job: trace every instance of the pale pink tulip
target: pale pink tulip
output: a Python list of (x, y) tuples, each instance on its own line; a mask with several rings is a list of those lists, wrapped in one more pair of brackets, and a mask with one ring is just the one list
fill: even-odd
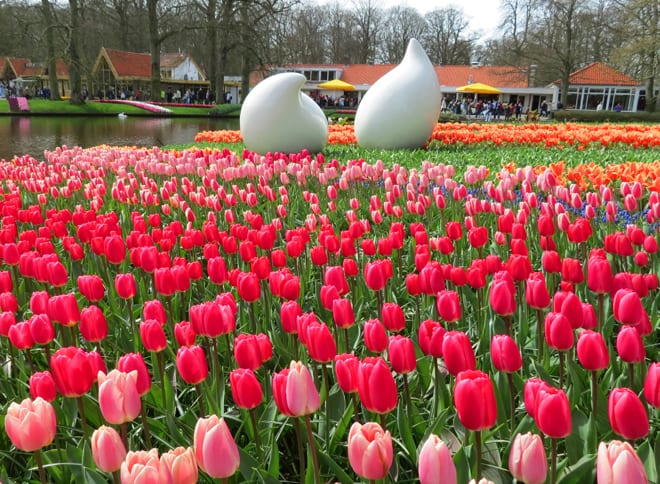
[(607, 444), (602, 441), (599, 445), (597, 459), (597, 484), (637, 483), (641, 484), (648, 483), (648, 478), (646, 474), (644, 466), (639, 457), (631, 445), (627, 442), (623, 442), (614, 440)]
[(207, 418), (200, 418), (195, 426), (194, 435), (194, 447), (198, 465), (201, 469), (212, 477), (219, 478), (226, 478), (232, 476), (236, 471), (240, 463), (240, 457), (238, 449), (233, 437), (224, 419), (218, 418), (215, 414)]
[(113, 428), (106, 426), (101, 426), (93, 432), (91, 439), (91, 445), (93, 458), (97, 468), (104, 472), (112, 473), (120, 469), (127, 453), (126, 449), (118, 432)]
[(350, 464), (356, 474), (363, 478), (370, 480), (382, 479), (388, 473), (393, 461), (393, 448), (391, 435), (389, 431), (384, 431), (380, 425), (374, 422), (369, 422), (363, 425), (356, 421), (351, 427), (348, 438), (348, 455)]
[(57, 424), (55, 411), (50, 403), (38, 396), (35, 400), (25, 399), (19, 404), (13, 401), (9, 406), (5, 420), (5, 429), (11, 441), (15, 447), (25, 452), (32, 452), (50, 444), (54, 439)]
[(160, 469), (160, 462), (157, 449), (152, 449), (148, 451), (134, 451), (128, 452), (123, 463), (121, 465), (121, 480), (122, 484), (161, 484)]
[(141, 406), (141, 400), (137, 388), (137, 370), (125, 373), (115, 369), (106, 375), (101, 371), (98, 372), (99, 393), (98, 398), (102, 414), (106, 421), (112, 424), (120, 424), (134, 420), (140, 414)]
[(529, 484), (541, 484), (545, 482), (547, 474), (547, 461), (545, 451), (541, 437), (536, 434), (528, 433), (526, 434), (517, 434), (513, 442), (509, 458), (509, 469), (512, 475), (519, 481)]
[(198, 469), (195, 454), (191, 447), (186, 448), (178, 447), (161, 455), (160, 459), (161, 469), (161, 479), (164, 484), (193, 484), (197, 482), (198, 478)]
[(457, 480), (456, 469), (454, 464), (448, 447), (437, 435), (431, 434), (424, 444), (419, 455), (418, 471), (421, 484), (456, 484)]

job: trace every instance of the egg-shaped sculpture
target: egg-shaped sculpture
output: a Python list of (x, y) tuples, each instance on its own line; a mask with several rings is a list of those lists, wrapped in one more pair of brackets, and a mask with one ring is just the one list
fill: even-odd
[(307, 79), (300, 73), (282, 73), (267, 78), (255, 86), (250, 92), (242, 105), (240, 119), (240, 131), (247, 149), (262, 154), (270, 152), (296, 153), (306, 149), (313, 153), (321, 151), (327, 141), (328, 133), (328, 124), (322, 109), (309, 97), (300, 90)]
[(364, 96), (357, 110), (355, 118), (355, 132), (359, 146), (367, 148), (395, 149), (400, 148), (417, 148), (423, 146), (429, 139), (439, 116), (441, 103), (441, 92), (435, 70), (424, 50), (416, 39), (411, 39), (401, 63), (374, 83)]

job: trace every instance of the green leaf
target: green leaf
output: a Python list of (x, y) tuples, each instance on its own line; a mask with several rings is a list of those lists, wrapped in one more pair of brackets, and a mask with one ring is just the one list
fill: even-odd
[(584, 455), (584, 451), (585, 443), (588, 439), (590, 423), (590, 419), (579, 410), (574, 410), (572, 413), (572, 424), (573, 430), (570, 435), (566, 438), (566, 448), (569, 464), (574, 464), (580, 460)]
[(348, 468), (348, 463), (349, 462), (345, 461), (343, 466), (339, 464), (331, 457), (326, 453), (319, 450), (318, 451), (319, 460), (321, 467), (329, 468), (330, 471), (334, 474), (334, 478), (339, 481), (343, 483), (347, 483), (354, 482), (354, 478), (353, 478), (347, 474), (345, 469)]
[(584, 455), (574, 465), (570, 465), (560, 477), (557, 484), (590, 483), (595, 482), (595, 455)]
[(404, 405), (399, 405), (397, 411), (397, 422), (402, 443), (407, 455), (410, 460), (415, 461), (416, 459), (416, 446), (412, 436), (412, 432), (410, 426), (410, 418), (404, 409)]
[(637, 450), (637, 453), (643, 463), (650, 482), (658, 483), (658, 466), (660, 463), (660, 446), (656, 441), (655, 448), (651, 445), (648, 439), (641, 444)]

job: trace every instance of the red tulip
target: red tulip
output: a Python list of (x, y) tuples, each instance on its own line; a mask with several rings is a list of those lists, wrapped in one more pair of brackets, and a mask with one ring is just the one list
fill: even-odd
[(77, 281), (79, 291), (83, 296), (91, 302), (94, 302), (102, 300), (105, 292), (103, 281), (98, 275), (79, 275)]
[(569, 282), (576, 284), (582, 283), (584, 280), (584, 274), (582, 266), (578, 259), (571, 258), (565, 257), (562, 262), (562, 279)]
[(239, 296), (246, 302), (256, 302), (260, 297), (261, 292), (258, 277), (253, 273), (240, 273), (237, 282), (237, 288)]
[(603, 294), (609, 293), (612, 285), (612, 272), (609, 260), (604, 256), (590, 256), (587, 265), (587, 285), (592, 292)]
[(239, 408), (248, 409), (256, 408), (261, 402), (263, 398), (263, 394), (261, 386), (254, 372), (251, 369), (240, 368), (233, 370), (230, 374), (230, 382), (232, 394), (234, 401)]
[(82, 310), (80, 317), (80, 323), (79, 330), (84, 339), (89, 342), (99, 342), (106, 338), (108, 331), (106, 319), (102, 311), (98, 306), (90, 305)]
[(30, 309), (33, 314), (48, 314), (48, 307), (49, 295), (47, 291), (34, 291), (30, 297)]
[(515, 290), (515, 285), (509, 273), (504, 271), (499, 271), (494, 274), (489, 293), (489, 298), (490, 304), (494, 312), (502, 316), (512, 315), (516, 311)]
[(542, 255), (542, 266), (544, 271), (548, 273), (561, 273), (561, 260), (559, 254), (555, 251), (549, 251), (545, 250)]
[(615, 319), (622, 324), (631, 325), (635, 326), (640, 324), (646, 312), (643, 306), (639, 295), (634, 290), (623, 288), (625, 289), (620, 289), (614, 294), (613, 303), (613, 311)]
[(635, 440), (643, 438), (647, 436), (650, 430), (648, 416), (645, 408), (637, 394), (628, 388), (615, 388), (609, 393), (608, 404), (608, 415), (611, 426), (614, 432), (619, 435), (628, 440)]
[(438, 291), (436, 298), (436, 309), (443, 320), (449, 323), (458, 321), (461, 317), (461, 307), (458, 293), (455, 291), (447, 290)]
[(233, 348), (235, 361), (240, 368), (255, 370), (259, 368), (262, 364), (271, 359), (273, 350), (271, 342), (266, 334), (261, 333), (257, 335), (242, 333), (235, 338)]
[(597, 484), (615, 484), (627, 482), (634, 483), (648, 483), (648, 478), (643, 463), (631, 445), (627, 442), (616, 441), (612, 441), (608, 444), (602, 442), (599, 444), (596, 464), (597, 470)]
[(549, 312), (545, 318), (545, 340), (549, 347), (561, 351), (567, 351), (573, 346), (574, 340), (573, 330), (569, 321), (568, 318), (561, 313)]
[(324, 277), (324, 285), (331, 285), (335, 287), (339, 295), (342, 296), (349, 292), (349, 286), (347, 281), (345, 275), (344, 269), (340, 266), (329, 266), (325, 268)]
[(77, 301), (73, 293), (51, 296), (48, 301), (48, 314), (50, 317), (51, 321), (60, 323), (63, 326), (73, 326), (80, 320), (80, 313)]
[(191, 346), (195, 344), (196, 334), (191, 324), (187, 321), (182, 321), (175, 324), (174, 331), (175, 338), (179, 346)]
[(391, 302), (385, 302), (382, 307), (382, 322), (386, 329), (392, 332), (401, 332), (406, 326), (405, 316), (402, 309), (398, 304)]
[(48, 315), (44, 314), (34, 314), (29, 320), (30, 333), (35, 344), (42, 345), (48, 345), (55, 337), (55, 329)]
[(143, 396), (148, 393), (151, 387), (151, 378), (141, 353), (127, 353), (120, 357), (117, 362), (117, 369), (123, 372), (128, 373), (134, 370), (137, 371), (137, 389), (140, 396)]
[(308, 325), (306, 331), (305, 343), (311, 359), (319, 363), (327, 363), (333, 360), (337, 353), (336, 343), (332, 334), (326, 324), (315, 321)]
[(542, 272), (531, 272), (526, 282), (526, 302), (531, 308), (538, 309), (543, 309), (549, 306), (550, 302), (550, 298), (549, 293), (544, 276)]
[(568, 399), (564, 391), (547, 385), (542, 385), (538, 390), (535, 403), (534, 417), (537, 425), (544, 434), (552, 438), (563, 438), (569, 435), (571, 432), (572, 425), (570, 407)]
[(119, 297), (123, 299), (131, 299), (135, 296), (137, 291), (136, 282), (133, 273), (127, 273), (125, 274), (117, 274), (115, 278), (115, 289)]
[(421, 349), (424, 354), (438, 358), (442, 357), (442, 344), (446, 331), (439, 322), (431, 320), (425, 320), (420, 325), (418, 331), (418, 342)]
[(581, 327), (583, 322), (582, 317), (582, 304), (578, 296), (573, 292), (565, 290), (560, 290), (555, 293), (553, 299), (553, 311), (562, 314), (568, 319), (571, 328), (576, 329)]
[(121, 236), (113, 236), (107, 237), (104, 241), (104, 252), (107, 259), (111, 264), (119, 264), (125, 260), (126, 254), (126, 248), (123, 240)]
[(363, 326), (363, 336), (366, 348), (373, 353), (381, 353), (387, 348), (388, 340), (385, 328), (381, 322), (377, 319), (366, 320)]
[(380, 357), (366, 357), (360, 364), (358, 371), (358, 394), (361, 402), (367, 410), (375, 413), (384, 414), (393, 410), (397, 406), (398, 395), (396, 385), (390, 369), (386, 362)]
[(360, 362), (359, 358), (353, 354), (347, 353), (336, 355), (335, 358), (335, 371), (337, 382), (342, 391), (346, 393), (354, 393), (358, 391), (358, 373)]
[(167, 321), (167, 315), (164, 307), (161, 301), (157, 299), (149, 300), (143, 303), (143, 320), (153, 320), (157, 321), (161, 325), (165, 325)]
[(391, 259), (380, 259), (380, 260), (369, 262), (365, 265), (364, 272), (364, 279), (368, 288), (374, 291), (378, 291), (385, 288), (387, 281), (393, 276)]
[(520, 350), (517, 344), (513, 338), (505, 334), (494, 335), (491, 342), (491, 357), (493, 364), (497, 370), (508, 373), (516, 372), (522, 368), (522, 358)]
[(167, 346), (167, 339), (163, 327), (159, 321), (152, 319), (148, 319), (140, 323), (140, 334), (143, 345), (147, 351), (158, 352), (164, 350)]
[[(514, 281), (523, 281), (528, 278), (532, 271), (531, 263), (527, 255), (517, 255), (513, 252), (506, 264), (507, 273), (508, 271)], [(512, 245), (517, 245), (524, 244), (524, 241), (515, 239), (511, 241)]]
[(10, 326), (8, 332), (8, 337), (12, 345), (19, 350), (25, 350), (33, 347), (35, 343), (30, 330), (30, 324), (26, 321), (22, 321)]
[(617, 336), (616, 345), (617, 352), (622, 360), (628, 363), (638, 363), (643, 361), (646, 355), (643, 341), (641, 335), (635, 326), (623, 326)]
[(484, 246), (488, 241), (488, 232), (486, 226), (471, 227), (468, 232), (468, 240), (470, 244), (473, 248), (480, 248)]
[(592, 371), (600, 370), (606, 368), (609, 364), (609, 353), (604, 339), (601, 333), (588, 330), (580, 332), (577, 345), (577, 352), (578, 360), (585, 369)]
[(444, 336), (442, 344), (442, 352), (448, 372), (456, 377), (460, 372), (468, 370), (474, 370), (476, 367), (476, 359), (468, 335), (460, 331), (449, 331)]
[(290, 366), (274, 374), (272, 380), (272, 387), (273, 395), (276, 405), (281, 413), (289, 417), (298, 417), (314, 413), (320, 407), (320, 395), (314, 384), (312, 377), (307, 367), (300, 362), (291, 361)]
[(191, 385), (198, 385), (207, 378), (209, 370), (204, 351), (201, 346), (194, 345), (192, 346), (181, 346), (178, 350), (176, 356), (176, 366), (179, 373), (183, 379), (187, 383)]
[(363, 425), (355, 421), (351, 427), (348, 438), (348, 452), (349, 462), (352, 468), (358, 476), (372, 481), (384, 478), (387, 474), (393, 462), (393, 450), (392, 439), (389, 431), (384, 431), (380, 425), (374, 422), (369, 422)]
[(56, 388), (54, 380), (50, 372), (47, 371), (33, 373), (29, 380), (30, 395), (33, 400), (40, 397), (49, 402), (53, 401), (56, 397)]
[(281, 304), (280, 311), (280, 321), (282, 325), (282, 329), (289, 334), (297, 334), (297, 317), (302, 315), (302, 310), (300, 306), (297, 302), (292, 300), (293, 301), (286, 301)]
[(328, 310), (332, 310), (333, 305), (335, 300), (340, 299), (340, 294), (335, 285), (323, 285), (320, 289), (320, 300), (322, 305), (324, 309)]
[(58, 390), (64, 397), (80, 397), (89, 391), (97, 376), (91, 363), (88, 354), (83, 349), (69, 346), (58, 349), (53, 355), (50, 360), (51, 372), (56, 384)]
[(459, 373), (456, 378), (456, 382), (454, 392), (454, 402), (460, 422), (466, 429), (478, 431), (492, 427), (495, 423), (497, 418), (497, 411), (493, 386), (489, 376), (484, 372), (477, 370), (467, 370)]
[(649, 404), (657, 408), (660, 408), (660, 362), (653, 362), (649, 367), (644, 386), (644, 397)]
[(396, 373), (403, 374), (409, 373), (415, 370), (416, 366), (416, 356), (413, 341), (409, 338), (400, 335), (390, 336), (389, 342), (388, 353), (391, 366)]
[(350, 328), (355, 322), (355, 317), (352, 302), (348, 299), (335, 299), (332, 306), (333, 320), (338, 327), (343, 329)]

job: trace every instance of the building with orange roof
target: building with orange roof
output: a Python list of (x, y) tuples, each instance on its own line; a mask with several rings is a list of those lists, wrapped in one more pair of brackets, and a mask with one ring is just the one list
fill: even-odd
[[(34, 96), (39, 89), (50, 88), (49, 72), (47, 63), (33, 62), (29, 59), (23, 58), (4, 57), (0, 59), (0, 81), (6, 84), (13, 89), (14, 87), (19, 91), (24, 91), (19, 94)], [(69, 82), (69, 71), (67, 66), (63, 59), (56, 59), (56, 69), (58, 84), (60, 95), (64, 96), (70, 91)]]
[[(644, 109), (644, 88), (643, 84), (613, 68), (601, 62), (594, 62), (572, 73), (569, 78), (569, 90), (565, 107), (580, 110), (596, 110), (600, 103), (601, 109), (608, 110), (635, 111)], [(552, 85), (561, 86), (561, 80), (557, 80)]]
[[(119, 92), (123, 90), (143, 90), (149, 88), (151, 80), (151, 55), (147, 53), (136, 53), (102, 47), (92, 69), (92, 78), (97, 90)], [(191, 89), (208, 88), (210, 84), (204, 72), (194, 60), (186, 54), (178, 53), (167, 53), (161, 55), (160, 62), (161, 85), (166, 89)]]
[[(559, 103), (560, 83), (556, 82), (545, 86), (538, 86), (536, 80), (536, 66), (484, 66), (477, 64), (470, 65), (444, 65), (435, 67), (441, 91), (445, 97), (452, 98), (474, 95), (457, 92), (459, 87), (478, 82), (498, 88), (502, 94), (492, 96), (505, 103), (521, 101), (526, 109), (537, 109), (544, 100), (548, 103), (551, 109), (556, 109)], [(395, 67), (395, 64), (289, 64), (280, 66), (270, 66), (266, 69), (255, 71), (251, 74), (250, 85), (254, 85), (268, 75), (284, 72), (299, 72), (309, 79), (302, 89), (316, 99), (323, 94), (335, 97), (346, 96), (356, 96), (358, 101), (376, 81)], [(597, 98), (603, 98), (603, 109), (613, 109), (618, 102), (622, 109), (632, 111), (643, 108), (638, 105), (644, 88), (640, 83), (611, 67), (601, 63), (594, 63), (573, 73), (570, 78), (571, 85), (566, 106), (576, 109), (596, 109), (598, 102), (592, 102)], [(356, 87), (353, 93), (318, 89), (318, 84), (332, 79), (339, 79)]]

